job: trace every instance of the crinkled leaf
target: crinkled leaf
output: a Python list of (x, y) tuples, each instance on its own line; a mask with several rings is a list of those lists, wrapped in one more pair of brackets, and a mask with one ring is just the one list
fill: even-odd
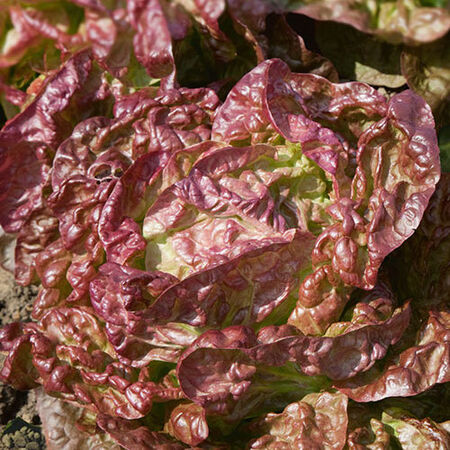
[[(243, 447), (256, 437), (276, 445), (288, 440), (339, 449), (345, 443), (346, 396), (323, 391), (332, 384), (362, 402), (389, 397), (361, 410), (361, 421), (353, 421), (355, 402), (349, 402), (349, 446), (385, 446), (398, 441), (389, 425), (381, 423), (382, 411), (403, 406), (428, 427), (446, 419), (438, 410), (445, 401), (441, 384), (448, 380), (448, 312), (441, 293), (446, 291), (446, 194), (439, 188), (417, 234), (393, 256), (388, 256), (416, 230), (439, 176), (438, 150), (430, 108), (410, 90), (387, 97), (363, 83), (332, 84), (338, 76), (329, 62), (308, 50), (315, 47), (306, 28), (298, 37), (282, 14), (293, 6), (265, 1), (74, 0), (55, 12), (55, 2), (14, 3), (14, 25), (0, 8), (0, 34), (11, 40), (21, 23), (24, 41), (17, 46), (19, 60), (0, 70), (1, 103), (6, 115), (15, 115), (0, 132), (4, 171), (0, 187), (6, 233), (16, 235), (16, 278), (24, 284), (40, 280), (41, 286), (33, 308), (34, 323), (9, 325), (1, 330), (2, 379), (24, 390), (40, 384), (50, 394), (84, 409), (77, 426), (94, 435), (105, 431), (124, 448)], [(274, 412), (263, 419), (268, 427), (251, 435), (245, 422)], [(405, 30), (407, 46), (418, 38), (416, 31)], [(239, 79), (223, 106), (217, 100)], [(386, 2), (378, 5), (380, 25), (385, 19)], [(92, 48), (73, 55), (77, 43)], [(386, 39), (404, 39), (396, 31)], [(294, 424), (295, 432), (277, 425)], [(412, 9), (408, 26), (417, 19)], [(405, 393), (411, 400), (391, 397)], [(390, 292), (388, 276), (397, 294)]]
[[(411, 326), (407, 331), (399, 349), (400, 353), (391, 355), (384, 367), (374, 368), (365, 375), (342, 383), (348, 396), (359, 401), (370, 401), (393, 396), (410, 396), (423, 392), (436, 384), (448, 381), (449, 337), (448, 309), (445, 305), (445, 294), (448, 290), (449, 244), (448, 196), (449, 188), (449, 177), (444, 173), (436, 191), (432, 197), (420, 226), (416, 233), (401, 247), (393, 254), (387, 264), (394, 288), (402, 298), (413, 298), (413, 318)], [(417, 254), (421, 254), (421, 258), (417, 258)]]
[(100, 267), (99, 274), (90, 284), (91, 301), (98, 315), (107, 322), (106, 331), (109, 340), (115, 348), (121, 360), (136, 367), (144, 367), (150, 360), (176, 361), (183, 349), (190, 345), (198, 334), (195, 329), (183, 324), (172, 323), (158, 325), (159, 321), (155, 321), (149, 313), (152, 304), (159, 294), (172, 285), (177, 280), (168, 274), (158, 272), (150, 273), (108, 263)]
[(270, 413), (252, 427), (267, 433), (250, 443), (250, 448), (254, 449), (299, 448), (313, 448), (318, 447), (326, 449), (343, 449), (346, 440), (347, 424), (347, 398), (341, 394), (326, 393), (308, 394), (299, 402), (288, 405), (281, 414)]
[(447, 430), (428, 418), (421, 420), (408, 416), (405, 412), (397, 408), (391, 408), (384, 412), (383, 411), (382, 422), (388, 426), (388, 430), (393, 430), (392, 434), (400, 442), (402, 449), (411, 450), (418, 448), (430, 449), (434, 449), (438, 450), (450, 447), (450, 434)]
[[(419, 310), (421, 319), (427, 316), (429, 308), (446, 300), (445, 295), (448, 291), (450, 281), (448, 276), (450, 264), (450, 219), (448, 207), (448, 201), (450, 194), (450, 174), (443, 173), (434, 194), (431, 198), (421, 223), (415, 234), (401, 247), (397, 250), (387, 262), (393, 286), (398, 294), (403, 298), (414, 298), (415, 306)], [(421, 254), (421, 258), (416, 258), (417, 254)]]
[(371, 418), (368, 426), (364, 427), (359, 427), (348, 432), (347, 443), (349, 449), (354, 450), (362, 448), (366, 448), (372, 450), (389, 450), (391, 448), (391, 443), (390, 436), (386, 429), (385, 425), (377, 419)]
[(184, 443), (188, 445), (195, 446), (201, 443), (208, 437), (209, 431), (208, 425), (206, 419), (206, 414), (204, 409), (199, 405), (192, 403), (178, 405), (172, 410), (169, 421), (166, 423), (165, 428), (168, 433)]
[[(407, 325), (409, 316), (409, 307), (404, 307), (393, 314), (392, 318), (373, 325), (363, 325), (334, 337), (310, 337), (295, 333), (295, 328), (287, 326), (262, 328), (257, 337), (249, 328), (234, 326), (221, 331), (211, 330), (200, 336), (183, 354), (178, 364), (177, 371), (181, 387), (187, 396), (207, 409), (211, 413), (228, 415), (234, 419), (243, 417), (256, 407), (264, 408), (264, 404), (271, 398), (274, 403), (295, 400), (296, 392), (304, 392), (326, 384), (326, 380), (316, 375), (325, 375), (332, 379), (345, 379), (368, 370), (377, 360), (384, 357), (388, 346), (398, 341)], [(197, 378), (196, 369), (203, 365), (202, 378)], [(272, 386), (270, 395), (266, 389), (268, 385)]]
[(114, 417), (103, 415), (98, 415), (97, 420), (97, 424), (102, 430), (106, 432), (122, 447), (128, 450), (138, 449), (147, 450), (151, 450), (156, 448), (161, 449), (172, 449), (177, 450), (185, 448), (184, 446), (175, 442), (165, 433), (155, 431), (151, 431), (146, 427), (138, 423)]
[(48, 179), (49, 161), (57, 146), (71, 131), (74, 125), (88, 115), (96, 111), (96, 101), (107, 97), (107, 90), (102, 92), (100, 74), (94, 69), (89, 51), (83, 51), (73, 56), (57, 73), (50, 77), (35, 100), (21, 113), (10, 120), (0, 133), (2, 147), (0, 151), (2, 160), (1, 185), (3, 209), (0, 219), (5, 231), (18, 231), (33, 210), (43, 206), (42, 189)]
[(36, 279), (35, 272), (36, 258), (47, 249), (50, 244), (57, 239), (58, 235), (57, 231), (58, 221), (47, 208), (41, 208), (33, 211), (24, 225), (19, 232), (15, 248), (15, 278), (18, 283), (25, 285), (29, 284)]
[(86, 434), (77, 427), (77, 422), (80, 418), (83, 410), (59, 399), (50, 396), (44, 393), (41, 389), (36, 390), (37, 396), (37, 409), (42, 422), (43, 433), (46, 439), (46, 447), (50, 450), (55, 450), (67, 447), (71, 447), (83, 450), (99, 450), (104, 449), (119, 450), (119, 446), (105, 433)]
[(132, 368), (114, 360), (116, 355), (106, 336), (103, 328), (87, 308), (53, 308), (41, 318), (39, 327), (29, 324), (22, 327), (10, 325), (2, 330), (4, 341), (2, 350), (8, 349), (9, 353), (2, 368), (1, 377), (20, 389), (35, 387), (37, 379), (42, 384), (46, 392), (85, 407), (87, 406), (97, 412), (131, 420), (143, 417), (151, 410), (154, 401), (165, 402), (184, 398), (179, 386), (167, 384), (164, 380), (155, 383), (144, 376), (138, 382)]
[(415, 395), (423, 392), (438, 383), (444, 383), (450, 381), (449, 359), (450, 355), (450, 340), (449, 311), (430, 311), (429, 319), (420, 331), (417, 344), (405, 350), (383, 370), (376, 367), (365, 374), (361, 374), (350, 380), (337, 383), (339, 390), (355, 400), (361, 402), (377, 401), (387, 397), (403, 396), (402, 397)]

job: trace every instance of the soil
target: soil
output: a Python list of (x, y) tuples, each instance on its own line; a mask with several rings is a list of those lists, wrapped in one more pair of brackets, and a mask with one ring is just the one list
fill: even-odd
[[(30, 320), (32, 308), (32, 303), (37, 293), (37, 287), (33, 286), (23, 287), (16, 284), (12, 275), (0, 267), (0, 327), (8, 323), (15, 321), (26, 321)], [(16, 390), (6, 385), (0, 383), (0, 435), (2, 434), (5, 427), (10, 421), (18, 417), (22, 419), (26, 422), (38, 426), (41, 422), (36, 409), (36, 400), (34, 391), (25, 392)], [(0, 441), (0, 449), (4, 448)], [(0, 359), (0, 368), (2, 362)]]

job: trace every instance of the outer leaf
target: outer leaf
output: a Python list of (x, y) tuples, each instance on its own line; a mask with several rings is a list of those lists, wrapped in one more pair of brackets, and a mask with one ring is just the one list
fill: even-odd
[(375, 369), (348, 381), (338, 383), (339, 390), (355, 400), (361, 402), (377, 401), (387, 397), (404, 396), (412, 396), (425, 391), (437, 383), (444, 383), (450, 381), (450, 342), (449, 338), (450, 334), (449, 315), (448, 311), (431, 312), (427, 322), (421, 331), (419, 340), (416, 346), (411, 347), (400, 353), (397, 361), (392, 363), (382, 371)]
[[(421, 319), (427, 315), (430, 307), (446, 301), (445, 294), (448, 290), (450, 281), (448, 276), (450, 263), (450, 218), (448, 208), (448, 201), (450, 194), (450, 174), (444, 172), (435, 192), (431, 198), (423, 219), (416, 233), (401, 247), (392, 255), (392, 259), (387, 263), (394, 288), (404, 298), (414, 298), (415, 303), (421, 314)], [(418, 254), (422, 254), (422, 258), (414, 258)]]
[(167, 435), (161, 432), (151, 431), (146, 427), (133, 422), (122, 419), (104, 415), (97, 416), (97, 425), (106, 432), (122, 447), (128, 450), (140, 449), (145, 450), (156, 449), (167, 450), (171, 449), (178, 450), (185, 447), (175, 442)]
[[(167, 77), (165, 82), (174, 87), (175, 79), (183, 86), (199, 86), (214, 83), (222, 92), (257, 64), (271, 57), (280, 57), (290, 64), (293, 69), (304, 72), (314, 71), (336, 80), (338, 76), (330, 62), (306, 49), (302, 39), (293, 32), (280, 14), (280, 8), (268, 2), (258, 1), (244, 5), (240, 2), (230, 1), (225, 8), (225, 2), (215, 2), (213, 6), (204, 1), (178, 2), (156, 1), (134, 2), (128, 3), (129, 20), (136, 32), (134, 39), (134, 46), (137, 58), (146, 68), (150, 76), (158, 78)], [(112, 26), (113, 35), (118, 27)], [(158, 30), (158, 35), (153, 34)]]
[[(171, 149), (175, 150), (209, 136), (209, 117), (218, 101), (214, 93), (208, 89), (166, 91), (159, 95), (151, 88), (129, 95), (120, 96), (115, 106), (113, 120), (102, 117), (91, 118), (78, 124), (71, 136), (60, 145), (53, 162), (52, 181), (53, 193), (47, 201), (53, 213), (59, 220), (59, 231), (66, 248), (77, 253), (67, 271), (66, 277), (73, 290), (67, 301), (86, 303), (88, 284), (95, 275), (97, 266), (103, 262), (103, 248), (98, 241), (99, 233), (108, 254), (112, 248), (121, 262), (133, 257), (133, 251), (139, 251), (139, 244), (144, 240), (138, 236), (136, 223), (130, 218), (121, 218), (121, 208), (114, 211), (117, 219), (110, 216), (103, 224), (99, 219), (102, 210), (111, 211), (110, 206), (103, 207), (109, 197), (116, 198), (111, 192), (132, 161), (144, 153), (151, 152), (155, 154), (149, 158), (157, 162), (156, 168), (160, 169), (159, 165), (164, 166)], [(133, 233), (137, 237), (135, 245), (131, 245), (128, 237)], [(118, 233), (114, 233), (116, 226), (120, 229)], [(127, 254), (122, 256), (120, 248)], [(165, 152), (158, 152), (164, 146)]]
[(36, 386), (36, 381), (43, 385), (47, 393), (91, 409), (96, 412), (130, 420), (141, 418), (150, 412), (154, 401), (164, 402), (182, 399), (183, 395), (179, 387), (169, 383), (151, 381), (143, 374), (136, 381), (136, 372), (130, 367), (114, 360), (116, 355), (107, 339), (103, 329), (87, 308), (54, 308), (42, 317), (39, 327), (29, 324), (24, 327), (10, 326), (2, 331), (4, 338), (3, 350), (8, 350), (9, 354), (1, 372), (2, 379), (21, 389), (28, 389)]
[(438, 424), (430, 419), (419, 420), (412, 417), (408, 417), (404, 412), (395, 408), (393, 408), (383, 413), (382, 421), (392, 429), (394, 435), (400, 442), (403, 449), (408, 450), (412, 450), (418, 448), (444, 450), (450, 446), (450, 433)]
[(326, 392), (319, 394), (310, 394), (306, 396), (300, 402), (289, 404), (281, 414), (270, 413), (253, 426), (260, 428), (268, 433), (250, 443), (250, 448), (255, 449), (263, 448), (267, 449), (288, 448), (313, 448), (318, 447), (326, 449), (341, 449), (345, 446), (347, 426), (347, 398), (341, 394), (331, 394)]
[(288, 11), (294, 11), (318, 20), (330, 20), (345, 23), (365, 32), (372, 33), (388, 41), (396, 43), (403, 41), (409, 43), (429, 42), (438, 39), (446, 34), (450, 26), (450, 16), (445, 8), (422, 7), (421, 2), (394, 1), (378, 2), (368, 5), (365, 1), (350, 2), (346, 0), (337, 0), (330, 2), (323, 0), (314, 0), (310, 2), (305, 2), (301, 0), (284, 1)]
[[(1, 351), (8, 351), (8, 357), (3, 363), (0, 374), (2, 381), (7, 382), (12, 385), (17, 389), (21, 389), (25, 390), (34, 388), (38, 386), (36, 382), (38, 377), (38, 373), (31, 363), (31, 345), (37, 343), (32, 341), (31, 344), (26, 336), (22, 336), (23, 326), (18, 323), (10, 323), (0, 330), (1, 342)], [(47, 345), (47, 341), (36, 342), (44, 349)]]
[[(40, 93), (30, 105), (3, 128), (0, 135), (1, 146), (0, 153), (3, 162), (0, 177), (1, 200), (4, 206), (0, 219), (2, 225), (7, 232), (17, 232), (33, 210), (42, 207), (42, 188), (48, 179), (49, 166), (48, 157), (55, 151), (56, 147), (70, 132), (76, 122), (95, 110), (95, 99), (104, 95), (99, 93), (100, 79), (93, 69), (89, 52), (84, 51), (74, 56), (55, 74), (47, 82)], [(22, 168), (26, 167), (26, 177)]]
[[(244, 417), (258, 405), (262, 410), (269, 400), (279, 404), (296, 398), (297, 390), (304, 392), (325, 381), (311, 376), (323, 374), (332, 379), (345, 379), (367, 370), (379, 359), (384, 357), (387, 346), (397, 341), (403, 333), (408, 321), (409, 312), (407, 307), (394, 314), (392, 318), (375, 325), (362, 326), (335, 337), (311, 337), (295, 334), (295, 328), (287, 326), (262, 328), (257, 338), (247, 327), (230, 327), (220, 332), (212, 330), (205, 333), (185, 351), (178, 363), (177, 372), (182, 389), (189, 398), (205, 407), (209, 413), (228, 415), (233, 419)], [(202, 378), (196, 377), (196, 369), (203, 365)], [(268, 394), (265, 388), (268, 384), (272, 385), (272, 394)], [(305, 377), (298, 368), (311, 377)]]
[[(449, 244), (448, 209), (449, 176), (444, 174), (435, 193), (431, 199), (423, 220), (415, 235), (396, 251), (388, 265), (396, 291), (404, 298), (414, 297), (413, 326), (408, 332), (400, 349), (401, 353), (393, 359), (388, 360), (385, 369), (377, 369), (363, 377), (343, 383), (347, 395), (360, 401), (371, 401), (392, 396), (410, 396), (425, 391), (437, 383), (446, 382), (449, 378), (448, 368), (449, 351), (448, 338), (449, 334), (448, 311), (445, 294), (448, 290)], [(417, 253), (422, 255), (421, 259), (416, 258)]]
[(137, 63), (133, 46), (133, 29), (128, 18), (122, 1), (116, 0), (106, 2), (75, 0), (78, 4), (84, 8), (84, 19), (85, 39), (90, 43), (95, 59), (113, 75), (127, 85), (132, 85), (139, 88), (147, 86), (153, 82), (152, 78), (147, 75), (144, 67)]
[(69, 404), (46, 394), (40, 388), (37, 392), (37, 407), (42, 423), (43, 432), (46, 438), (46, 445), (49, 450), (55, 450), (63, 448), (76, 448), (82, 450), (99, 450), (104, 449), (119, 450), (120, 447), (105, 433), (98, 433), (91, 435), (84, 433), (76, 426), (78, 421), (82, 414), (82, 409)]
[[(369, 208), (368, 218), (370, 222), (367, 242), (370, 265), (377, 267), (387, 254), (399, 246), (417, 227), (438, 180), (440, 167), (436, 152), (436, 140), (433, 128), (434, 122), (428, 107), (422, 99), (410, 91), (406, 91), (391, 98), (386, 121), (381, 121), (377, 126), (370, 129), (359, 139), (358, 168), (353, 184), (356, 200), (363, 200), (363, 205)], [(369, 155), (383, 134), (389, 142), (388, 136), (397, 136), (398, 142), (393, 149), (387, 143), (374, 160)], [(386, 164), (392, 164), (393, 156), (403, 175), (392, 174), (384, 178)], [(408, 179), (409, 191), (398, 207), (394, 199), (404, 186), (405, 179)], [(367, 205), (362, 198), (367, 196), (368, 184), (374, 191)], [(366, 268), (369, 281), (374, 267)]]

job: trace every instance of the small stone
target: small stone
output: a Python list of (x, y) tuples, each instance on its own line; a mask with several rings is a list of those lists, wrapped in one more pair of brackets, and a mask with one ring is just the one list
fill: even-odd
[(26, 443), (26, 441), (23, 435), (18, 433), (20, 433), (21, 432), (16, 432), (14, 435), (14, 444), (16, 448), (19, 447), (25, 447)]

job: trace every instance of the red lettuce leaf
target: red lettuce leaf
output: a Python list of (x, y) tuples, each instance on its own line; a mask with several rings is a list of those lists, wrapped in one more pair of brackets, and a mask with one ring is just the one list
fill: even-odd
[[(374, 324), (360, 324), (334, 337), (312, 337), (295, 334), (295, 328), (287, 326), (262, 328), (257, 336), (249, 328), (236, 326), (227, 328), (221, 331), (211, 330), (200, 336), (183, 354), (178, 362), (177, 371), (181, 387), (189, 398), (205, 407), (208, 413), (227, 415), (234, 419), (245, 417), (253, 408), (264, 409), (264, 404), (272, 400), (276, 405), (289, 399), (295, 399), (296, 392), (307, 392), (320, 386), (326, 387), (327, 381), (317, 375), (325, 375), (331, 379), (337, 380), (349, 378), (360, 372), (368, 371), (377, 360), (384, 357), (388, 347), (399, 340), (408, 323), (410, 307), (406, 306), (395, 311), (390, 319), (379, 321)], [(203, 366), (202, 377), (198, 379), (195, 367)], [(271, 384), (271, 394), (264, 388)]]
[(83, 409), (77, 407), (61, 400), (50, 396), (46, 394), (40, 389), (36, 390), (37, 404), (37, 409), (42, 422), (42, 427), (46, 442), (46, 448), (50, 450), (55, 450), (71, 446), (81, 450), (99, 450), (104, 449), (119, 450), (119, 446), (113, 441), (109, 435), (96, 429), (89, 434), (80, 429), (79, 422), (83, 414)]
[[(0, 221), (6, 232), (17, 232), (33, 210), (43, 206), (42, 189), (49, 177), (50, 160), (61, 140), (69, 135), (74, 125), (88, 115), (97, 111), (95, 100), (107, 99), (107, 90), (102, 92), (100, 74), (93, 67), (89, 51), (84, 51), (74, 55), (57, 73), (50, 77), (39, 94), (27, 108), (8, 122), (0, 132), (2, 168), (0, 175), (0, 192), (3, 205)], [(27, 172), (23, 172), (25, 166)]]
[(281, 414), (270, 413), (251, 426), (266, 434), (250, 442), (250, 449), (274, 449), (282, 447), (291, 448), (311, 448), (342, 449), (345, 445), (347, 430), (347, 399), (344, 395), (325, 392), (306, 395), (300, 402), (289, 404)]
[(387, 397), (410, 396), (423, 392), (438, 383), (444, 383), (450, 381), (449, 361), (450, 355), (450, 348), (449, 339), (450, 331), (448, 311), (432, 311), (427, 322), (420, 332), (420, 337), (416, 345), (405, 350), (383, 370), (376, 368), (364, 374), (359, 375), (352, 379), (340, 382), (336, 384), (340, 391), (357, 401), (364, 402), (377, 401)]
[(206, 414), (204, 409), (198, 405), (193, 403), (179, 404), (172, 410), (170, 418), (165, 427), (166, 431), (177, 439), (190, 446), (195, 446), (201, 443), (208, 437), (209, 431), (208, 425), (206, 419)]
[(185, 448), (183, 445), (179, 444), (173, 440), (165, 433), (155, 431), (151, 431), (143, 425), (115, 417), (104, 415), (97, 415), (97, 424), (102, 430), (106, 432), (122, 447), (128, 450), (138, 449), (147, 450), (155, 449), (166, 450), (177, 450)]
[(399, 442), (402, 448), (406, 450), (412, 450), (418, 447), (425, 447), (432, 445), (436, 448), (447, 448), (450, 444), (450, 434), (446, 428), (428, 418), (421, 420), (412, 417), (406, 412), (398, 408), (391, 408), (383, 412), (382, 421), (387, 427), (388, 430), (394, 430), (391, 433)]

